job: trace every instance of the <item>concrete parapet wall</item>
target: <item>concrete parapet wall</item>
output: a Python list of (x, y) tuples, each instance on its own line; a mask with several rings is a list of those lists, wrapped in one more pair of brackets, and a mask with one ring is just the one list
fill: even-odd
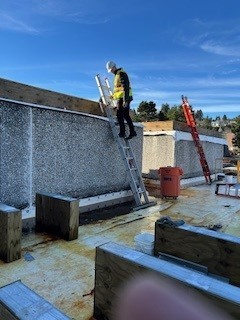
[(175, 149), (174, 151), (175, 145), (174, 140), (171, 136), (163, 135), (159, 136), (149, 135), (144, 135), (143, 152), (143, 161), (142, 172), (144, 178), (154, 179), (158, 179), (158, 171), (159, 167), (166, 166), (175, 166), (175, 155), (174, 157)]
[[(143, 165), (142, 169), (143, 177), (145, 178), (157, 180), (159, 179), (158, 170), (160, 167), (173, 166), (177, 166), (183, 168), (183, 178), (197, 177), (203, 175), (202, 168), (199, 159), (199, 155), (195, 146), (194, 142), (190, 133), (175, 131), (168, 131), (164, 132), (144, 132), (143, 157)], [(226, 144), (224, 139), (208, 136), (200, 135), (200, 139), (211, 174), (215, 172), (215, 159), (223, 157), (223, 146)]]
[[(180, 166), (183, 170), (183, 178), (188, 178), (197, 177), (203, 175), (203, 171), (200, 163), (199, 156), (196, 149), (193, 141), (176, 141), (175, 148), (175, 166)], [(204, 141), (202, 140), (201, 142), (204, 152), (211, 174), (215, 173), (215, 160), (218, 158), (223, 156), (223, 145), (212, 142)]]
[[(113, 138), (109, 123), (107, 118), (70, 111), (30, 105), (23, 103), (0, 100), (0, 116), (1, 120), (0, 135), (0, 202), (20, 208), (25, 208), (35, 202), (35, 193), (55, 193), (76, 198), (82, 198), (129, 189), (126, 171), (116, 143)], [(143, 129), (142, 125), (137, 125), (136, 129), (138, 136), (132, 140), (132, 145), (140, 169), (142, 165), (142, 159)]]

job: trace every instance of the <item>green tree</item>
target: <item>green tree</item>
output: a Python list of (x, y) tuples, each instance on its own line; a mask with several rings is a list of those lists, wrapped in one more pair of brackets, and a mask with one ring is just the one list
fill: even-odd
[(201, 127), (203, 127), (207, 129), (212, 129), (212, 123), (211, 125), (212, 121), (212, 120), (211, 116), (210, 119), (207, 115), (207, 117), (203, 119), (201, 123)]
[(170, 108), (169, 104), (165, 103), (166, 104), (162, 104), (161, 108), (158, 114), (158, 120), (163, 121), (168, 120), (167, 114)]
[(235, 121), (233, 125), (232, 126), (232, 131), (235, 135), (235, 136), (232, 141), (234, 146), (238, 147), (239, 149), (240, 147), (240, 116), (239, 116), (233, 120), (235, 120)]
[(136, 122), (140, 122), (141, 121), (135, 109), (131, 109), (131, 116), (133, 121)]
[(162, 104), (161, 109), (161, 110), (166, 117), (168, 112), (170, 108), (170, 107), (168, 103), (164, 103), (166, 104)]
[(201, 121), (203, 120), (203, 113), (201, 109), (199, 111), (198, 109), (195, 113), (195, 119)]
[(185, 118), (182, 106), (181, 105), (179, 106), (174, 106), (169, 109), (167, 114), (167, 118), (170, 120), (174, 120), (184, 122), (186, 121)]
[(158, 114), (158, 119), (159, 121), (163, 121), (168, 120), (164, 113), (160, 110)]
[(146, 101), (142, 101), (139, 106), (137, 110), (138, 115), (139, 119), (142, 119), (139, 121), (153, 121), (158, 119), (157, 114), (156, 104), (152, 101), (148, 102)]

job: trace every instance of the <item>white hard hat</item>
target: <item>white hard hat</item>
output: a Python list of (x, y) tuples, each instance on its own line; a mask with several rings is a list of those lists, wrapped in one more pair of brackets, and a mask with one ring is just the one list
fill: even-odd
[(108, 61), (106, 65), (107, 71), (110, 72), (111, 72), (112, 68), (115, 67), (116, 67), (116, 66), (115, 62), (111, 61)]

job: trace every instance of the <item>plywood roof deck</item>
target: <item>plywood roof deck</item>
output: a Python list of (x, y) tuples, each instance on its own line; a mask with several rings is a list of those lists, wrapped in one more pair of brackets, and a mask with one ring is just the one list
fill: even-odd
[(90, 320), (93, 313), (93, 304), (95, 268), (95, 247), (111, 241), (134, 247), (134, 237), (141, 232), (154, 233), (155, 223), (160, 217), (167, 216), (174, 220), (182, 219), (189, 225), (205, 227), (216, 224), (222, 224), (221, 232), (240, 237), (240, 199), (219, 196), (215, 195), (215, 184), (210, 185), (204, 185), (182, 189), (177, 200), (163, 200), (159, 198), (159, 191), (155, 189), (157, 205), (146, 209), (123, 215), (116, 216), (107, 220), (101, 220), (85, 225), (79, 226), (79, 239), (72, 241), (65, 241), (45, 233), (24, 235), (22, 242), (22, 259), (9, 263), (0, 262), (0, 287), (19, 279), (33, 290), (69, 316), (76, 320)]

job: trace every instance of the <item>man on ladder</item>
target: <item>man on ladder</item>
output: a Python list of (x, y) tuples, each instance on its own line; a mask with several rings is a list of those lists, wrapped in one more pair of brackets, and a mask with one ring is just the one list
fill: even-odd
[[(149, 201), (148, 196), (141, 174), (141, 170), (139, 170), (134, 154), (130, 139), (137, 135), (133, 126), (129, 129), (135, 131), (130, 131), (129, 137), (124, 139), (119, 135), (117, 127), (114, 119), (112, 110), (118, 107), (118, 102), (122, 100), (122, 107), (124, 110), (123, 103), (125, 96), (119, 96), (116, 102), (116, 94), (114, 100), (113, 97), (116, 92), (123, 92), (120, 90), (115, 90), (113, 94), (109, 84), (107, 77), (104, 82), (104, 84), (101, 80), (100, 76), (96, 75), (95, 79), (100, 93), (101, 101), (100, 106), (102, 111), (106, 112), (113, 135), (114, 139), (117, 143), (120, 154), (125, 166), (126, 171), (129, 183), (135, 200), (136, 206), (133, 210), (137, 210), (145, 208), (156, 204), (155, 202)], [(114, 66), (109, 63), (109, 71), (113, 68), (117, 69), (115, 63)], [(128, 105), (128, 114), (129, 112), (129, 103)], [(124, 132), (125, 134), (125, 127)]]
[[(107, 70), (109, 73), (111, 72), (115, 75), (114, 80), (113, 99), (117, 101), (117, 106), (116, 104), (117, 112), (117, 117), (120, 128), (119, 137), (123, 138), (127, 139), (131, 139), (137, 135), (134, 129), (133, 123), (131, 118), (129, 114), (130, 108), (130, 104), (133, 99), (129, 78), (126, 72), (121, 68), (117, 68), (115, 63), (112, 61), (108, 61), (106, 65)], [(125, 126), (124, 121), (125, 119), (129, 127), (129, 137), (125, 138)]]

